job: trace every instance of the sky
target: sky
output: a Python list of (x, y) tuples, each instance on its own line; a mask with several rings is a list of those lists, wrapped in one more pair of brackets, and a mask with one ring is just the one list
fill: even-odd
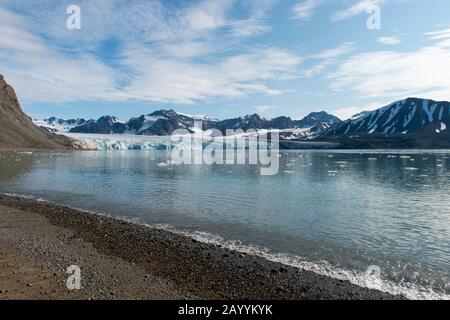
[[(161, 109), (172, 109), (190, 115), (205, 115), (222, 119), (257, 113), (268, 118), (283, 115), (298, 119), (311, 112), (324, 110), (345, 119), (362, 111), (371, 110), (410, 96), (450, 101), (450, 1), (432, 0), (211, 0), (204, 1), (148, 0), (0, 0), (0, 72), (15, 89), (24, 110), (34, 118), (58, 117), (63, 118), (97, 118), (103, 115), (114, 115), (124, 120)], [(79, 7), (79, 19), (69, 9)]]

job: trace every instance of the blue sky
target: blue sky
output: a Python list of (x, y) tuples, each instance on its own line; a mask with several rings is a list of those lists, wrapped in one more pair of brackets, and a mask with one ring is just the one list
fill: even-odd
[[(107, 113), (125, 119), (168, 107), (192, 115), (206, 114), (220, 119), (254, 113), (271, 117), (283, 115), (299, 118), (313, 111), (324, 110), (344, 118), (410, 96), (424, 97), (440, 100), (450, 100), (450, 1), (436, 0), (219, 0), (199, 1), (99, 0), (71, 1), (51, 0), (2, 0), (0, 4), (0, 72), (13, 85), (26, 112), (36, 119), (54, 115), (65, 118), (77, 117), (96, 118)], [(71, 5), (78, 5), (81, 11), (81, 30), (68, 30), (66, 8)], [(367, 22), (374, 8), (380, 8), (381, 29), (368, 29)]]

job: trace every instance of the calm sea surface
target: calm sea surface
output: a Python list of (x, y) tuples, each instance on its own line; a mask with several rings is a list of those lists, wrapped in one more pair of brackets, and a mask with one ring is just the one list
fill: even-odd
[[(114, 151), (22, 154), (11, 152), (0, 153), (0, 192), (27, 195), (75, 207), (154, 225), (162, 225), (206, 241), (257, 254), (279, 261), (335, 277), (348, 279), (354, 283), (394, 293), (403, 293), (412, 298), (450, 298), (450, 153), (435, 151), (295, 151), (283, 153), (280, 159), (280, 173), (275, 176), (261, 176), (258, 166), (167, 166), (167, 154), (160, 151)], [(368, 267), (372, 275), (367, 274)]]

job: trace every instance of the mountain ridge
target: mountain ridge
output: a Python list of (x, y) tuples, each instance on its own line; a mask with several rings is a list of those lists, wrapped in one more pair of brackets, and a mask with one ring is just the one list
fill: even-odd
[[(256, 114), (248, 115), (236, 118), (221, 120), (205, 117), (189, 116), (175, 111), (171, 110), (159, 110), (149, 114), (130, 119), (126, 122), (122, 122), (113, 116), (103, 116), (96, 120), (72, 119), (67, 120), (57, 119), (58, 123), (70, 124), (82, 121), (81, 125), (74, 126), (63, 132), (78, 133), (105, 134), (157, 135), (162, 136), (172, 134), (174, 130), (183, 129), (194, 132), (195, 121), (202, 120), (202, 130), (216, 129), (225, 134), (228, 129), (241, 129), (245, 130), (254, 129), (259, 130), (263, 129), (270, 130), (270, 129), (277, 130), (315, 128), (313, 131), (318, 132), (343, 122), (340, 119), (324, 111), (312, 113), (300, 120), (294, 120), (289, 117), (282, 116), (274, 118), (266, 118)], [(52, 131), (58, 128), (53, 123), (57, 118), (53, 117), (46, 120), (35, 120), (36, 123)]]
[(23, 148), (40, 149), (60, 149), (73, 147), (71, 140), (67, 137), (51, 133), (34, 124), (30, 117), (23, 112), (16, 94), (13, 88), (7, 83), (2, 75), (0, 75), (0, 148), (5, 149), (19, 149)]
[(334, 142), (340, 143), (343, 148), (359, 148), (363, 149), (372, 148), (428, 148), (433, 149), (446, 148), (450, 148), (450, 102), (446, 101), (437, 101), (429, 99), (415, 98), (407, 98), (390, 104), (373, 111), (363, 112), (357, 115), (337, 126), (323, 131), (317, 138), (318, 141)]

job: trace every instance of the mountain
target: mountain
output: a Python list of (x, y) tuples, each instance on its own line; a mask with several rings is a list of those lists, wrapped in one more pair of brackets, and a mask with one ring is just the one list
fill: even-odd
[(351, 119), (334, 128), (329, 130), (324, 134), (331, 135), (350, 135), (362, 133), (367, 134), (380, 134), (384, 135), (401, 134), (440, 134), (448, 131), (447, 129), (450, 125), (450, 103), (416, 98), (409, 98), (404, 100), (398, 101), (377, 110), (369, 112), (364, 112), (355, 116)]
[(320, 139), (343, 142), (346, 146), (368, 147), (388, 147), (399, 148), (403, 147), (420, 148), (446, 148), (450, 147), (450, 102), (415, 98), (407, 98), (407, 99), (395, 102), (389, 105), (373, 111), (360, 113), (352, 118), (337, 126), (324, 131), (320, 136)]
[(43, 148), (59, 149), (64, 148), (72, 148), (72, 141), (67, 137), (51, 133), (46, 130), (35, 125), (31, 119), (23, 112), (13, 88), (7, 84), (2, 75), (0, 75), (0, 148), (34, 148), (38, 149)]
[(170, 135), (177, 129), (185, 129), (189, 130), (194, 127), (194, 118), (178, 113), (173, 110), (160, 110), (148, 115), (131, 119), (127, 124), (127, 132), (139, 135), (155, 135), (159, 136)]
[(172, 134), (174, 130), (181, 129), (187, 129), (189, 130), (194, 127), (194, 118), (177, 113), (172, 110), (161, 110), (147, 115), (143, 115), (137, 118), (133, 118), (126, 122), (122, 122), (114, 116), (104, 116), (96, 120), (90, 120), (83, 124), (70, 129), (69, 132), (74, 133), (109, 134), (122, 134), (145, 135), (155, 135), (162, 136)]
[(90, 120), (86, 122), (79, 126), (76, 126), (70, 129), (69, 132), (78, 133), (105, 134), (119, 134), (124, 133), (126, 129), (126, 125), (115, 117), (111, 116), (103, 116), (96, 120)]
[(311, 113), (307, 116), (301, 120), (297, 121), (297, 126), (300, 128), (321, 127), (324, 123), (333, 127), (342, 124), (342, 120), (341, 120), (337, 117), (326, 112), (322, 111), (323, 112), (315, 112)]
[(84, 119), (76, 118), (78, 119), (70, 119), (66, 120), (57, 118), (55, 117), (50, 117), (52, 118), (41, 120), (33, 120), (35, 124), (46, 129), (51, 132), (68, 132), (73, 128), (80, 126), (88, 122)]
[(312, 113), (300, 120), (294, 120), (289, 117), (285, 117), (283, 116), (271, 119), (263, 118), (256, 114), (238, 118), (221, 121), (216, 124), (216, 128), (223, 132), (227, 129), (236, 129), (238, 128), (246, 130), (251, 129), (268, 129), (266, 130), (275, 129), (283, 130), (292, 129), (305, 129), (316, 128), (311, 131), (317, 132), (342, 123), (340, 119), (323, 111), (324, 112), (318, 112)]
[(324, 130), (343, 122), (336, 117), (324, 112), (313, 113), (301, 120), (294, 120), (288, 117), (283, 116), (271, 119), (262, 117), (256, 114), (221, 121), (204, 116), (191, 116), (178, 113), (173, 110), (160, 110), (147, 115), (143, 115), (137, 118), (133, 118), (126, 122), (122, 122), (115, 117), (111, 116), (104, 116), (96, 120), (91, 120), (85, 121), (84, 119), (68, 120), (63, 120), (51, 117), (52, 121), (46, 120), (34, 122), (51, 130), (60, 130), (60, 132), (102, 134), (156, 135), (159, 136), (171, 135), (176, 129), (185, 129), (191, 132), (195, 131), (194, 125), (197, 120), (202, 121), (202, 130), (213, 129), (217, 129), (225, 134), (227, 129), (240, 129), (247, 130), (252, 129), (259, 130), (263, 129), (268, 130), (287, 130), (291, 129), (298, 133), (298, 129), (313, 129), (311, 130), (302, 130), (302, 136), (309, 132), (317, 134)]

